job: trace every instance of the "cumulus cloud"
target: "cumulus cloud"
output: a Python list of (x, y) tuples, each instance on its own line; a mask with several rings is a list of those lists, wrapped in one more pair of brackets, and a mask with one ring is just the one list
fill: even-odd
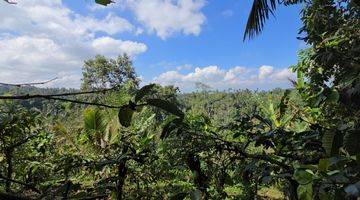
[(149, 32), (155, 32), (160, 38), (165, 39), (172, 35), (176, 33), (182, 33), (186, 35), (199, 35), (201, 31), (201, 27), (205, 22), (206, 18), (201, 11), (205, 4), (205, 0), (135, 0), (126, 0), (127, 4), (129, 8), (133, 11), (138, 21), (142, 23), (146, 27)]
[(259, 69), (259, 79), (263, 79), (267, 77), (273, 73), (274, 68), (271, 66), (261, 66)]
[(206, 84), (216, 89), (230, 89), (228, 88), (237, 89), (245, 88), (256, 89), (271, 89), (277, 87), (289, 87), (290, 83), (288, 79), (294, 77), (294, 75), (288, 68), (276, 69), (271, 66), (262, 66), (257, 69), (238, 66), (226, 70), (220, 68), (217, 66), (207, 66), (209, 67), (197, 68), (194, 71), (187, 74), (183, 74), (177, 71), (169, 71), (161, 74), (153, 79), (153, 81), (162, 85), (174, 85), (178, 87), (183, 91), (189, 91), (193, 90), (196, 83), (201, 82)]
[[(93, 17), (80, 15), (71, 10), (62, 4), (61, 0), (28, 0), (19, 2), (16, 6), (9, 5), (0, 0), (0, 55), (0, 79), (4, 82), (27, 82), (37, 80), (45, 80), (57, 76), (60, 78), (56, 81), (56, 86), (79, 87), (81, 69), (83, 61), (97, 54), (103, 54), (107, 56), (115, 56), (123, 53), (127, 53), (133, 56), (145, 52), (148, 47), (144, 44), (139, 42), (116, 39), (112, 35), (125, 32), (137, 33), (137, 29), (131, 23), (124, 19), (111, 13), (101, 19)], [(99, 33), (104, 36), (99, 37)]]
[(137, 42), (129, 41), (125, 41), (117, 40), (113, 38), (109, 37), (99, 37), (101, 38), (94, 39), (92, 42), (92, 46), (95, 50), (101, 54), (109, 55), (111, 56), (115, 56), (122, 53), (126, 53), (132, 55), (138, 54), (146, 51), (147, 50), (147, 46), (145, 44)]

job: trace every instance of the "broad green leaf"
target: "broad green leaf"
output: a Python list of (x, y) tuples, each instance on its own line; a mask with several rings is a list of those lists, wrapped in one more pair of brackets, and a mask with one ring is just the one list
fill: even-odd
[(103, 133), (105, 131), (106, 127), (106, 123), (103, 115), (99, 109), (95, 108), (88, 107), (84, 112), (84, 117), (85, 129), (89, 131), (92, 130), (94, 131)]
[(99, 4), (106, 6), (109, 4), (110, 4), (115, 2), (111, 0), (95, 0), (96, 3)]
[(320, 159), (318, 166), (319, 171), (326, 172), (330, 164), (329, 160), (327, 159)]
[(322, 145), (325, 150), (327, 155), (330, 156), (332, 153), (334, 137), (335, 137), (335, 132), (329, 131), (325, 132), (325, 133), (322, 138)]
[(294, 179), (301, 185), (305, 185), (311, 183), (313, 179), (314, 174), (309, 170), (296, 170), (294, 174)]
[(174, 117), (170, 117), (165, 123), (164, 128), (163, 126), (162, 132), (160, 138), (163, 139), (167, 138), (173, 130), (177, 128), (178, 126), (179, 128), (179, 126), (182, 121), (182, 119), (180, 118)]
[(334, 171), (327, 172), (327, 175), (331, 176), (336, 174), (340, 173), (340, 170), (332, 170)]
[(135, 111), (128, 105), (124, 105), (126, 106), (122, 106), (119, 111), (118, 115), (119, 121), (122, 126), (129, 127), (131, 124), (132, 117)]
[(185, 117), (184, 116), (184, 113), (174, 104), (168, 101), (160, 99), (148, 99), (147, 102), (147, 104), (157, 107), (164, 110), (181, 118)]
[(297, 81), (296, 85), (298, 89), (304, 88), (305, 85), (303, 72), (301, 70), (297, 70)]
[(297, 189), (297, 192), (299, 200), (312, 200), (313, 198), (312, 199), (313, 192), (312, 183), (310, 183), (303, 185), (299, 185)]
[(143, 97), (149, 94), (156, 85), (157, 84), (151, 84), (144, 86), (139, 90), (136, 93), (135, 98), (135, 102), (136, 102), (140, 101)]

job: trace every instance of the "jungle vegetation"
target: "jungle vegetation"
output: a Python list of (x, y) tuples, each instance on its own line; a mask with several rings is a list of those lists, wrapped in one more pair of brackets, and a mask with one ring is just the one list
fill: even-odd
[[(183, 199), (280, 199), (307, 200), (358, 199), (360, 194), (360, 3), (356, 0), (254, 0), (244, 38), (252, 38), (261, 32), (267, 19), (274, 13), (277, 6), (288, 6), (300, 3), (303, 7), (301, 13), (302, 27), (299, 31), (299, 38), (309, 46), (299, 52), (298, 62), (290, 67), (297, 75), (297, 80), (292, 80), (294, 88), (266, 91), (236, 90), (226, 91), (213, 91), (206, 87), (206, 83), (199, 83), (197, 91), (190, 93), (179, 93), (178, 88), (153, 84), (142, 86), (137, 77), (130, 58), (125, 54), (113, 60), (100, 55), (84, 62), (82, 89), (43, 89), (28, 85), (5, 85), (0, 87), (0, 199)], [(112, 1), (96, 0), (100, 4), (107, 5)]]

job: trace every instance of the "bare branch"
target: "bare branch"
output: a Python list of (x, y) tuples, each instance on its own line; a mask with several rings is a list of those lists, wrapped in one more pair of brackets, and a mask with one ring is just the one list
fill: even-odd
[[(57, 100), (61, 101), (70, 102), (78, 104), (89, 105), (104, 107), (109, 108), (114, 108), (118, 109), (122, 107), (121, 106), (117, 106), (104, 104), (99, 103), (89, 102), (82, 101), (69, 99), (62, 98), (50, 96), (42, 96), (44, 97), (39, 97), (41, 98), (53, 100)], [(1, 100), (1, 96), (0, 98)]]
[(0, 85), (11, 86), (19, 87), (26, 86), (41, 85), (46, 84), (57, 79), (57, 77), (54, 78), (46, 81), (41, 82), (25, 83), (14, 84), (8, 83), (0, 83)]
[(52, 94), (43, 95), (39, 94), (31, 95), (30, 94), (22, 95), (4, 96), (0, 96), (0, 100), (19, 100), (38, 99), (57, 100), (62, 101), (76, 103), (78, 104), (91, 105), (109, 108), (119, 108), (122, 106), (117, 106), (102, 104), (100, 103), (88, 102), (77, 100), (63, 98), (61, 97), (68, 96), (76, 96), (78, 95), (89, 94), (104, 93), (110, 91), (119, 89), (117, 88), (119, 87), (116, 87), (107, 89), (100, 90), (81, 92), (72, 92), (68, 93)]
[(9, 4), (17, 4), (17, 2), (8, 0), (3, 0)]
[(0, 174), (0, 179), (1, 179), (12, 182), (18, 184), (22, 185), (38, 193), (40, 193), (40, 192), (35, 186), (31, 185), (30, 184), (15, 180), (11, 179), (5, 177)]

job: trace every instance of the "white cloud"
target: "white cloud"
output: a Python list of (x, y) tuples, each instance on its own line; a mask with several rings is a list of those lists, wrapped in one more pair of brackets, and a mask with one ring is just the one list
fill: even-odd
[(274, 68), (272, 66), (268, 66), (264, 65), (265, 66), (261, 66), (259, 69), (259, 79), (264, 79), (271, 75), (274, 71)]
[(279, 71), (278, 72), (273, 74), (270, 78), (273, 79), (280, 81), (285, 81), (290, 79), (294, 79), (295, 77), (293, 72), (289, 69), (283, 69)]
[(110, 37), (102, 37), (100, 38), (94, 39), (92, 42), (92, 46), (96, 52), (106, 55), (114, 56), (125, 53), (132, 55), (138, 54), (146, 51), (147, 50), (147, 46), (145, 44), (137, 42), (129, 41), (123, 41), (114, 39)]
[(154, 32), (163, 39), (165, 39), (172, 35), (176, 33), (182, 33), (186, 35), (199, 35), (201, 31), (201, 27), (204, 23), (206, 19), (204, 15), (201, 10), (205, 4), (205, 0), (137, 0), (127, 0), (127, 4), (129, 8), (133, 11), (138, 21), (139, 21), (147, 28), (149, 32)]
[(236, 83), (238, 81), (239, 77), (241, 77), (243, 74), (247, 73), (248, 70), (244, 67), (236, 66), (236, 67), (229, 69), (226, 73), (225, 78), (224, 76), (224, 81), (227, 81), (231, 83)]
[(294, 74), (290, 72), (290, 70), (286, 68), (280, 69), (276, 69), (270, 66), (262, 66), (257, 69), (238, 66), (228, 69), (229, 70), (222, 69), (217, 66), (210, 66), (202, 68), (195, 68), (194, 71), (187, 74), (182, 74), (177, 71), (169, 71), (161, 74), (153, 79), (153, 81), (162, 85), (174, 85), (178, 87), (183, 91), (189, 91), (193, 90), (196, 82), (202, 82), (216, 89), (226, 89), (230, 88), (237, 89), (243, 88), (258, 89), (269, 89), (277, 87), (289, 87), (290, 83), (288, 79), (294, 77)]
[[(4, 82), (28, 82), (36, 80), (46, 80), (58, 76), (58, 80), (51, 83), (55, 86), (79, 87), (83, 60), (93, 57), (96, 54), (103, 54), (107, 56), (115, 56), (119, 54), (126, 53), (133, 56), (147, 51), (147, 46), (143, 43), (118, 39), (115, 39), (113, 35), (125, 32), (137, 33), (137, 29), (125, 19), (111, 13), (101, 19), (89, 16), (84, 16), (74, 12), (62, 4), (61, 0), (27, 0), (25, 1), (19, 1), (16, 6), (7, 4), (0, 0), (0, 55), (0, 79)], [(98, 33), (104, 36), (99, 37)]]

